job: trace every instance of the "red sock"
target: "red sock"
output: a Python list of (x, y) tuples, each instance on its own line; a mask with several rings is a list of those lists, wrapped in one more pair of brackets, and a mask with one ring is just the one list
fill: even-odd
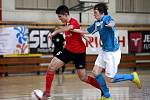
[(100, 86), (96, 80), (96, 79), (90, 76), (88, 76), (88, 83), (93, 86), (97, 88), (98, 89), (100, 89)]
[(48, 71), (46, 75), (46, 95), (49, 96), (50, 96), (50, 93), (52, 84), (54, 77), (54, 73), (56, 72), (52, 71)]
[(103, 92), (102, 92), (101, 88), (96, 79), (90, 76), (88, 76), (88, 82), (87, 83), (95, 87), (96, 87), (96, 88), (101, 90), (101, 96), (103, 96)]

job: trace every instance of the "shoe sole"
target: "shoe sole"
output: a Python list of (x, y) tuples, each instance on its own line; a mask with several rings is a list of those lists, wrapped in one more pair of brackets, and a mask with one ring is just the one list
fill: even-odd
[(138, 72), (133, 72), (134, 80), (132, 81), (136, 84), (137, 88), (141, 89), (142, 87), (141, 82), (137, 73)]
[(112, 100), (112, 98), (108, 98), (102, 97), (98, 100)]
[(42, 100), (36, 93), (35, 91), (34, 94), (37, 100)]

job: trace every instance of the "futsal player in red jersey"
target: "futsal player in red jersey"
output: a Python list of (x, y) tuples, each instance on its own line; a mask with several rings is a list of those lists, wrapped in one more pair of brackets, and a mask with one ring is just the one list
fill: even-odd
[[(63, 50), (57, 53), (56, 55), (51, 61), (49, 65), (49, 68), (46, 74), (46, 89), (44, 94), (42, 98), (38, 98), (38, 100), (50, 100), (51, 96), (51, 91), (52, 83), (54, 78), (54, 74), (56, 69), (62, 67), (62, 66), (70, 61), (73, 61), (75, 65), (76, 70), (80, 80), (89, 84), (90, 84), (95, 87), (99, 89), (100, 89), (100, 87), (96, 80), (92, 77), (88, 75), (87, 74), (85, 67), (85, 66), (86, 48), (84, 43), (82, 39), (82, 37), (83, 35), (79, 33), (76, 33), (70, 30), (76, 29), (80, 29), (80, 26), (77, 20), (69, 16), (69, 8), (64, 5), (62, 5), (57, 8), (56, 13), (59, 19), (63, 24), (64, 22), (64, 27), (56, 30), (51, 34), (47, 37), (51, 39), (52, 37), (61, 32), (64, 32), (65, 36), (66, 44)], [(39, 96), (35, 94), (37, 97)]]

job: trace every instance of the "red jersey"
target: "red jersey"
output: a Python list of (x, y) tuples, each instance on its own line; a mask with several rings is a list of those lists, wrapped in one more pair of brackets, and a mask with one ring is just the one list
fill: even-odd
[[(73, 52), (74, 53), (82, 53), (86, 51), (86, 47), (82, 39), (82, 35), (79, 33), (68, 31), (66, 32), (65, 33), (65, 38), (66, 44), (65, 48), (69, 51)], [(80, 29), (80, 26), (76, 19), (72, 18), (71, 18), (68, 24), (67, 22), (67, 25), (72, 25), (74, 29)]]

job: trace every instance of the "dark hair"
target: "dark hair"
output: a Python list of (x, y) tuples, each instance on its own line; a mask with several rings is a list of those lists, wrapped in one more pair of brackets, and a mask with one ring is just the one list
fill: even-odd
[(107, 3), (100, 3), (94, 6), (94, 10), (98, 10), (101, 14), (104, 13), (104, 15), (108, 15), (108, 11), (107, 13), (108, 8), (106, 4)]
[(59, 6), (56, 10), (56, 14), (62, 14), (63, 15), (67, 13), (69, 16), (69, 10), (67, 6), (63, 5)]

